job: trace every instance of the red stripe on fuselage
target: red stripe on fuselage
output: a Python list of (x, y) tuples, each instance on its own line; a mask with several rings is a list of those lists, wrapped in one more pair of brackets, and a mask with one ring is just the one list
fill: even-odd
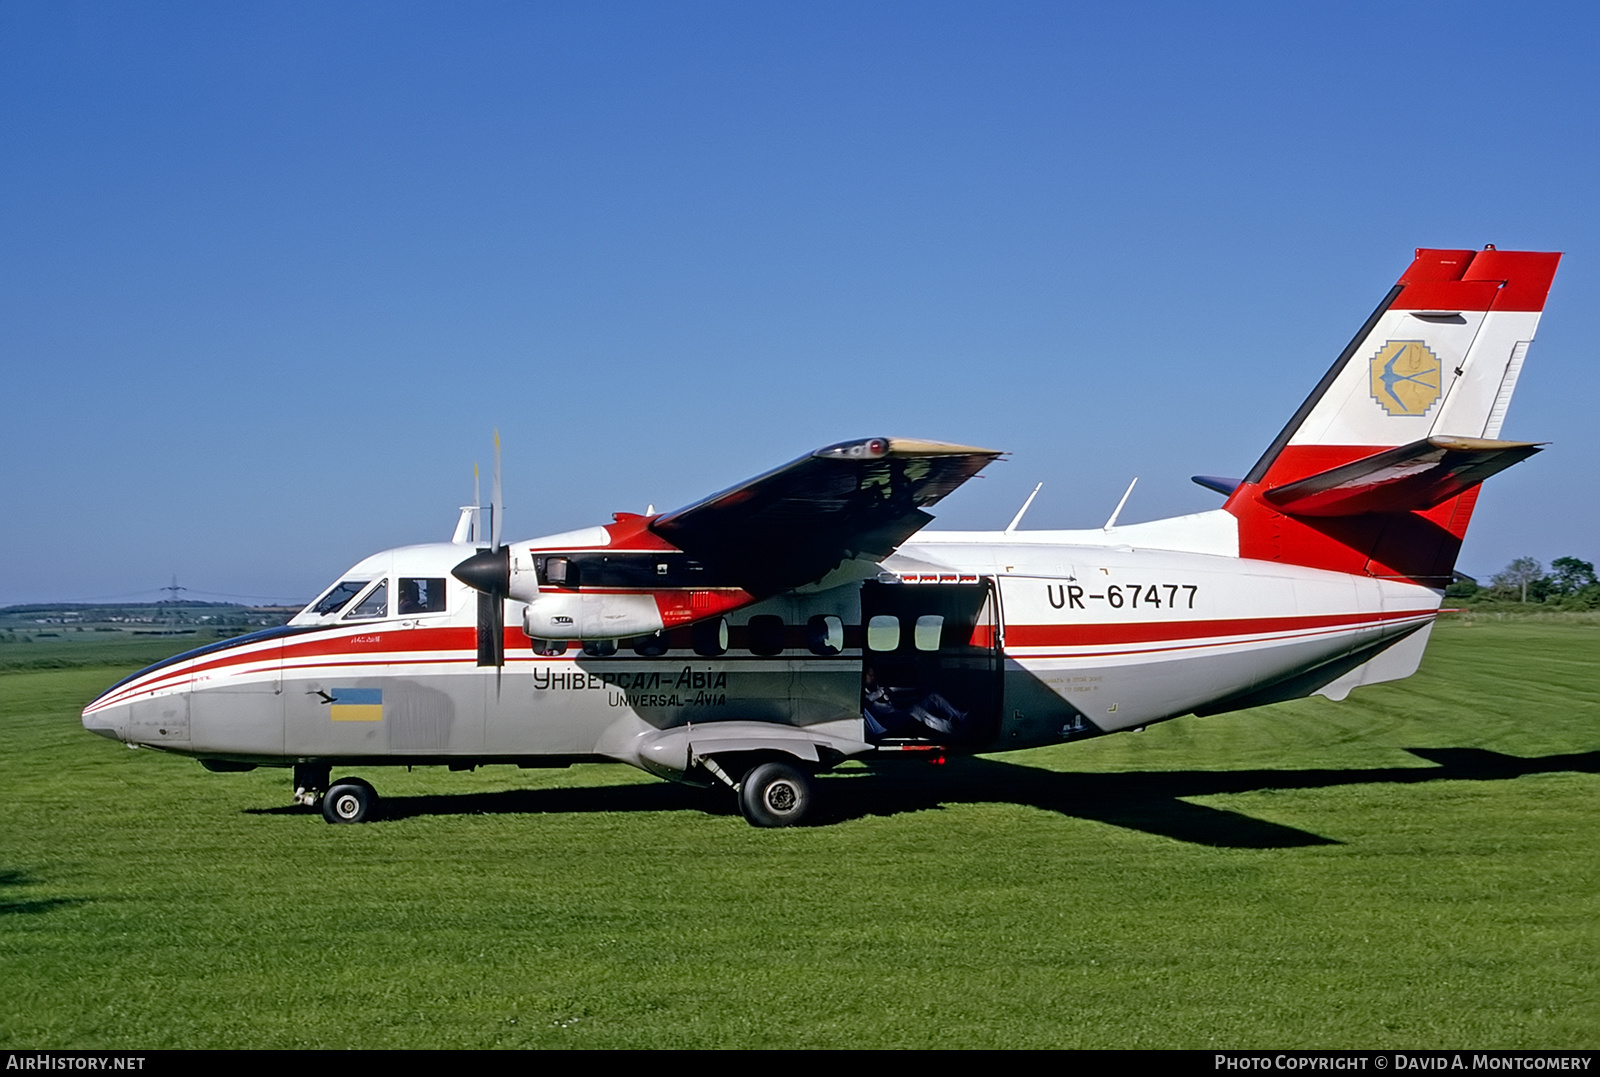
[(470, 626), (433, 628), (393, 629), (353, 633), (346, 627), (331, 631), (347, 634), (297, 638), (293, 643), (219, 652), (206, 656), (192, 665), (179, 665), (158, 670), (150, 679), (130, 682), (114, 695), (96, 703), (114, 705), (141, 694), (173, 688), (198, 676), (233, 670), (256, 663), (277, 664), (329, 656), (364, 654), (385, 656), (426, 651), (461, 651), (476, 654), (476, 629)]
[[(124, 703), (140, 695), (185, 685), (198, 676), (224, 674), (253, 664), (269, 663), (260, 673), (271, 672), (273, 663), (297, 672), (317, 667), (346, 668), (387, 664), (424, 665), (466, 664), (474, 661), (477, 634), (471, 625), (431, 628), (397, 629), (299, 639), (281, 646), (217, 653), (194, 665), (161, 670), (147, 682), (131, 682), (89, 709), (96, 710)], [(1165, 642), (1173, 646), (1131, 651), (1031, 655), (1023, 657), (1089, 657), (1247, 643), (1247, 638), (1287, 633), (1311, 635), (1433, 617), (1437, 610), (1405, 611), (1191, 621), (1070, 624), (1011, 624), (1006, 627), (1006, 648), (1115, 646)], [(531, 657), (514, 653), (521, 637), (520, 630), (507, 629), (508, 660), (515, 662)], [(804, 640), (785, 639), (786, 650), (804, 646)], [(1177, 642), (1204, 639), (1214, 642), (1187, 644)], [(786, 635), (803, 635), (803, 629), (795, 629)]]
[(1243, 637), (1321, 629), (1357, 627), (1382, 624), (1412, 618), (1434, 616), (1435, 610), (1412, 610), (1406, 611), (1281, 617), (1224, 619), (1198, 621), (1028, 625), (1008, 624), (1005, 630), (1006, 647), (1079, 646), (1099, 646), (1210, 638)]
[(313, 638), (284, 645), (283, 658), (285, 662), (307, 656), (357, 654), (386, 654), (421, 651), (476, 650), (476, 629), (471, 626), (451, 626), (447, 627), (391, 628), (343, 636)]

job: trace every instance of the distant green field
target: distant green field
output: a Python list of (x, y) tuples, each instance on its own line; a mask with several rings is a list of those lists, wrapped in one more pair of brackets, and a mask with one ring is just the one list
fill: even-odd
[(289, 808), (286, 771), (212, 776), (190, 760), (124, 748), (81, 731), (78, 708), (127, 669), (100, 667), (0, 675), (0, 1047), (875, 1047), (1596, 1048), (1600, 1042), (1600, 627), (1593, 620), (1479, 621), (1441, 625), (1421, 674), (1406, 682), (1362, 690), (1340, 705), (1317, 699), (1055, 748), (879, 774), (849, 768), (819, 782), (825, 825), (779, 832), (750, 829), (725, 800), (604, 765), (560, 771), (368, 771), (392, 817), (366, 826), (328, 827), (316, 813)]
[(214, 633), (198, 633), (182, 636), (136, 635), (129, 633), (98, 635), (66, 632), (57, 638), (45, 637), (0, 646), (0, 674), (23, 671), (78, 668), (113, 665), (124, 666), (126, 671), (152, 663), (179, 651), (215, 643), (219, 637)]

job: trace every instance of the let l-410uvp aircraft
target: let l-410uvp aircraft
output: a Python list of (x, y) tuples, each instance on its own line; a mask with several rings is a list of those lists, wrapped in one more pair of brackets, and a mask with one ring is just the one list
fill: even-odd
[(1317, 694), (1341, 700), (1352, 688), (1407, 676), (1416, 670), (1484, 479), (1538, 451), (1538, 445), (1498, 438), (1560, 255), (1486, 250), (1422, 250), (1243, 480), (1196, 479), (1227, 496), (1219, 510), (1154, 522), (1077, 531), (929, 532), (929, 508), (1000, 455), (990, 449), (881, 437), (830, 446), (685, 508), (528, 541), (501, 543), (497, 465), (490, 536), (479, 544), (479, 509), (465, 509), (453, 542), (393, 549), (362, 560), (285, 626), (201, 648), (146, 669), (111, 687), (82, 712), (87, 729), (128, 743), (196, 756), (213, 771), (292, 766), (297, 800), (321, 804), (328, 822), (360, 822), (376, 811), (376, 792), (358, 777), (329, 781), (332, 766), (628, 763), (667, 779), (733, 788), (750, 823), (774, 827), (801, 821), (813, 800), (811, 775), (852, 757), (910, 758), (915, 751), (992, 751), (1032, 747)]

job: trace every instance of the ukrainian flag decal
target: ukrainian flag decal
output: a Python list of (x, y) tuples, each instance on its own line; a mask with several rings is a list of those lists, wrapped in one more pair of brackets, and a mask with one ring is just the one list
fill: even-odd
[(331, 693), (330, 717), (332, 721), (374, 722), (383, 720), (382, 689), (354, 688), (332, 688)]

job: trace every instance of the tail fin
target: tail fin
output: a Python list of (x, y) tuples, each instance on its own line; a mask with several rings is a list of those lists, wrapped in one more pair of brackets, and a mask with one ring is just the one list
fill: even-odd
[(1537, 451), (1534, 446), (1496, 440), (1560, 257), (1557, 253), (1496, 251), (1417, 250), (1416, 258), (1224, 506), (1239, 519), (1241, 556), (1384, 577), (1396, 577), (1442, 586), (1449, 578), (1483, 478)]

